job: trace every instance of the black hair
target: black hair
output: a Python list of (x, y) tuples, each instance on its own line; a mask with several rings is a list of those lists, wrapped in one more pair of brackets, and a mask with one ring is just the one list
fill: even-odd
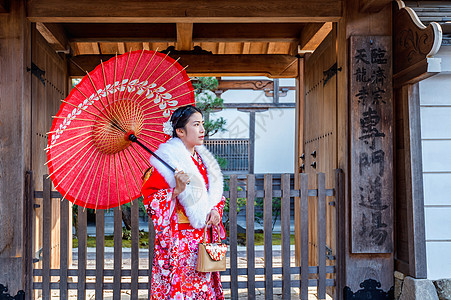
[(173, 130), (172, 137), (178, 137), (177, 132), (176, 134), (176, 129), (180, 128), (184, 128), (188, 122), (188, 121), (192, 114), (199, 113), (202, 115), (202, 111), (192, 105), (186, 105), (188, 106), (183, 106), (176, 109), (172, 115), (170, 120), (172, 124)]

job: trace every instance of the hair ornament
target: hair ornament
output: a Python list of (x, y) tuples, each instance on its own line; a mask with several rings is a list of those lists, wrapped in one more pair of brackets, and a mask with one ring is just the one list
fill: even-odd
[(173, 132), (173, 125), (171, 121), (169, 120), (163, 123), (163, 132), (167, 135), (172, 136)]

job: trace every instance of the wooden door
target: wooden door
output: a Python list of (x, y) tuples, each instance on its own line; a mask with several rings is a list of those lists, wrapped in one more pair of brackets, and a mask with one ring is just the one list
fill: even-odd
[[(301, 142), (303, 147), (304, 159), (300, 159), (299, 163), (304, 165), (302, 172), (309, 174), (309, 189), (317, 188), (316, 175), (320, 171), (326, 174), (326, 188), (334, 188), (334, 171), (337, 167), (337, 137), (336, 133), (337, 123), (337, 77), (336, 31), (335, 27), (317, 49), (305, 59), (304, 72), (304, 90), (303, 125), (303, 136)], [(335, 210), (334, 206), (329, 205), (330, 197), (326, 197), (326, 245), (327, 265), (335, 265), (334, 257), (336, 257), (336, 243), (335, 239), (336, 233)], [(317, 197), (309, 197), (309, 266), (316, 266), (318, 253), (317, 243), (318, 239), (317, 220)]]
[[(51, 130), (52, 118), (58, 111), (61, 101), (67, 94), (67, 67), (66, 60), (52, 49), (45, 40), (35, 28), (33, 28), (32, 35), (32, 65), (31, 69), (32, 87), (32, 147), (31, 152), (34, 190), (43, 191), (43, 175), (50, 172), (45, 164), (46, 160), (46, 153), (44, 150), (47, 145), (48, 137), (47, 132)], [(35, 221), (34, 228), (34, 249), (35, 257), (41, 257), (43, 244), (43, 239), (45, 235), (50, 235), (51, 241), (51, 268), (57, 268), (59, 265), (59, 242), (60, 236), (59, 227), (60, 199), (53, 199), (52, 204), (52, 212), (51, 217), (52, 231), (43, 233), (42, 228), (43, 221), (42, 214), (42, 199), (36, 198), (35, 203), (41, 206), (34, 208)]]

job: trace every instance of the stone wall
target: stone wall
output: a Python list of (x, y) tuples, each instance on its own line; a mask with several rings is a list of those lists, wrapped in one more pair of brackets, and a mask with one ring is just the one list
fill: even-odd
[(396, 300), (451, 300), (451, 279), (430, 280), (428, 279), (416, 279), (409, 276), (405, 276), (402, 272), (395, 271), (394, 276), (395, 285), (394, 298)]

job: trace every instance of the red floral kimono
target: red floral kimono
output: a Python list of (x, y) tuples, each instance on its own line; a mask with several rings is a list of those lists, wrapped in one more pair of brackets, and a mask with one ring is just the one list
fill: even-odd
[[(173, 190), (162, 175), (156, 168), (152, 168), (150, 177), (143, 185), (142, 191), (147, 212), (153, 221), (156, 234), (154, 252), (154, 258), (152, 270), (151, 299), (224, 299), (219, 272), (205, 273), (195, 271), (197, 260), (198, 243), (202, 242), (204, 229), (200, 228), (195, 228), (188, 222), (180, 222), (182, 216), (186, 213), (179, 200), (171, 200)], [(190, 156), (205, 182), (208, 191), (208, 179), (206, 167), (200, 156), (196, 154), (196, 159)], [(224, 203), (224, 196), (212, 209), (216, 209), (222, 218)], [(210, 233), (207, 238), (210, 240)]]

